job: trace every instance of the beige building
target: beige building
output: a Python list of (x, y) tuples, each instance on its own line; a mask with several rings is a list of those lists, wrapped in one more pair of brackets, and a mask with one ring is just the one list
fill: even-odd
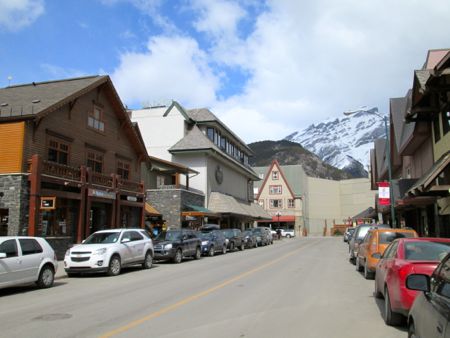
[[(282, 215), (295, 215), (295, 231), (302, 233), (304, 228), (309, 235), (322, 235), (325, 227), (329, 230), (334, 224), (343, 224), (350, 218), (373, 205), (376, 192), (371, 190), (370, 179), (366, 178), (337, 181), (311, 177), (307, 176), (301, 165), (280, 165), (275, 160), (270, 167), (253, 167), (263, 181), (255, 183), (255, 195), (258, 201), (273, 218), (271, 223), (277, 225), (277, 217), (273, 217), (278, 212)], [(274, 208), (274, 203), (269, 201), (276, 199), (277, 195), (282, 200), (279, 208)], [(281, 182), (282, 193), (278, 195), (272, 193), (277, 189), (277, 182)], [(295, 207), (289, 209), (289, 201), (294, 195)], [(273, 179), (274, 171), (280, 172), (278, 181)]]

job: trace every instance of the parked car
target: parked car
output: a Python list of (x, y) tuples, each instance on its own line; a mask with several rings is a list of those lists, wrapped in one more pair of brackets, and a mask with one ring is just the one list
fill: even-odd
[(365, 236), (369, 230), (369, 229), (378, 228), (390, 228), (390, 226), (385, 224), (361, 224), (356, 227), (354, 232), (350, 240), (349, 245), (349, 259), (352, 264), (355, 264), (356, 260), (356, 255), (358, 251), (359, 245), (362, 243)]
[(223, 233), (225, 237), (228, 241), (227, 243), (227, 247), (229, 251), (234, 251), (237, 247), (241, 251), (245, 249), (245, 244), (243, 235), (240, 229), (222, 229)]
[(387, 246), (394, 240), (398, 238), (405, 238), (418, 237), (418, 234), (412, 229), (405, 228), (391, 229), (380, 228), (378, 229), (372, 229), (368, 231), (363, 241), (359, 246), (355, 261), (357, 271), (363, 271), (365, 279), (373, 279), (378, 261), (379, 261)]
[(355, 230), (355, 227), (347, 227), (344, 233), (343, 237), (343, 241), (348, 243), (351, 237)]
[(98, 231), (92, 234), (80, 244), (73, 247), (67, 250), (64, 259), (64, 267), (66, 272), (69, 277), (82, 273), (92, 273), (103, 272), (111, 276), (119, 275), (123, 267), (141, 264), (144, 269), (151, 269), (154, 256), (153, 244), (149, 234), (146, 230), (138, 228), (134, 229), (130, 228), (118, 228)]
[(417, 273), (431, 275), (438, 264), (447, 253), (450, 252), (450, 239), (446, 238), (401, 238), (393, 241), (386, 249), (376, 268), (375, 283), (375, 296), (378, 298), (384, 297), (385, 303), (384, 319), (387, 325), (397, 325), (401, 323), (407, 315), (418, 292), (406, 288), (406, 279), (411, 274)]
[(273, 240), (271, 232), (269, 228), (265, 227), (255, 227), (257, 228), (252, 228), (252, 230), (256, 236), (257, 238), (257, 242), (258, 246), (263, 246), (274, 243), (273, 242)]
[(199, 231), (198, 235), (201, 240), (201, 251), (203, 255), (207, 255), (211, 257), (214, 256), (216, 252), (220, 252), (224, 255), (227, 251), (226, 241), (225, 237), (222, 231), (218, 230), (213, 230), (211, 231)]
[(408, 317), (408, 337), (437, 337), (450, 338), (450, 254), (448, 254), (437, 267), (432, 274), (431, 277), (425, 274), (413, 274), (409, 275), (406, 281), (407, 288), (419, 292), (410, 310)]
[(288, 238), (295, 237), (295, 233), (294, 229), (285, 229), (281, 228), (279, 229), (281, 232), (281, 236), (284, 237)]
[(154, 239), (155, 260), (171, 260), (175, 263), (180, 263), (184, 257), (192, 257), (195, 259), (201, 259), (201, 241), (194, 230), (186, 229), (173, 229), (171, 230), (163, 231)]
[(43, 238), (37, 237), (15, 236), (0, 237), (0, 288), (15, 286), (32, 283), (36, 283), (39, 288), (48, 288), (52, 286), (54, 281), (54, 277), (58, 266), (57, 258), (54, 251), (47, 241)]
[(256, 248), (258, 245), (257, 237), (255, 233), (251, 230), (253, 229), (246, 229), (243, 233), (244, 240), (246, 248)]

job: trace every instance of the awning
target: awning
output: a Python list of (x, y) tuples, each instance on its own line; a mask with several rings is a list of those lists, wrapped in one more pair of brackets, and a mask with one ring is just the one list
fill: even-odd
[(431, 195), (448, 194), (449, 186), (447, 185), (439, 186), (441, 185), (435, 185), (431, 186), (436, 179), (446, 168), (450, 163), (450, 151), (442, 156), (439, 160), (435, 162), (431, 168), (416, 182), (412, 188), (408, 190), (408, 195), (412, 196), (427, 195)]
[(240, 200), (232, 196), (217, 192), (212, 192), (210, 195), (208, 208), (212, 211), (224, 215), (228, 214), (240, 217), (247, 218), (255, 220), (260, 219), (267, 219), (271, 220), (272, 217), (258, 204), (251, 202)]
[(377, 217), (376, 212), (374, 208), (372, 207), (368, 207), (368, 208), (364, 210), (351, 218), (354, 220), (363, 219), (372, 219)]
[(161, 212), (160, 214), (152, 205), (147, 202), (145, 204), (145, 212), (147, 215), (154, 216), (161, 216)]
[(267, 223), (272, 222), (270, 223), (287, 222), (295, 222), (295, 216), (289, 215), (285, 215), (281, 216), (272, 216), (272, 219), (270, 220), (262, 220), (257, 222), (263, 222)]
[(196, 205), (195, 205), (188, 204), (184, 205), (183, 210), (181, 214), (185, 217), (187, 216), (196, 217), (203, 217), (207, 216), (212, 217), (216, 217), (220, 216), (210, 210), (202, 206)]

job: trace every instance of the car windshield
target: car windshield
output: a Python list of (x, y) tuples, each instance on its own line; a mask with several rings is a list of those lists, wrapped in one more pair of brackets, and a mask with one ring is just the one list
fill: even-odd
[(199, 234), (198, 234), (201, 239), (203, 239), (207, 240), (211, 238), (212, 237), (212, 233), (210, 232), (199, 232)]
[(262, 231), (262, 229), (260, 228), (254, 228), (253, 231), (259, 233), (263, 232)]
[(409, 238), (414, 237), (414, 232), (410, 231), (412, 232), (380, 232), (379, 235), (379, 243), (382, 244), (386, 244), (390, 243), (394, 240), (398, 238)]
[(155, 239), (155, 240), (166, 241), (173, 241), (180, 240), (181, 238), (181, 231), (162, 231)]
[(423, 241), (418, 241), (416, 242), (409, 242), (405, 243), (405, 256), (406, 260), (418, 260), (435, 261), (439, 261), (443, 259), (450, 250), (450, 243), (441, 242)]
[(95, 233), (88, 237), (83, 243), (84, 244), (99, 244), (116, 243), (118, 240), (120, 233), (121, 232), (102, 232), (98, 233)]
[(224, 230), (223, 232), (226, 238), (227, 237), (231, 237), (235, 234), (233, 234), (233, 230)]
[(246, 230), (245, 232), (244, 230), (244, 235), (246, 235), (247, 236), (252, 234), (252, 231), (250, 230)]

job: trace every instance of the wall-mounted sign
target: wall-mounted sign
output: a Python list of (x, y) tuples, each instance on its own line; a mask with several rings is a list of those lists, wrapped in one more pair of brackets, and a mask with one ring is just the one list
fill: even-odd
[(378, 182), (378, 188), (379, 205), (390, 205), (390, 187), (389, 182)]
[(114, 200), (116, 199), (116, 195), (115, 192), (110, 192), (102, 190), (94, 189), (88, 189), (88, 196), (97, 197)]
[(133, 202), (137, 202), (137, 197), (133, 196), (127, 196), (127, 200)]
[(41, 197), (40, 205), (40, 209), (45, 210), (52, 210), (56, 208), (56, 197)]

